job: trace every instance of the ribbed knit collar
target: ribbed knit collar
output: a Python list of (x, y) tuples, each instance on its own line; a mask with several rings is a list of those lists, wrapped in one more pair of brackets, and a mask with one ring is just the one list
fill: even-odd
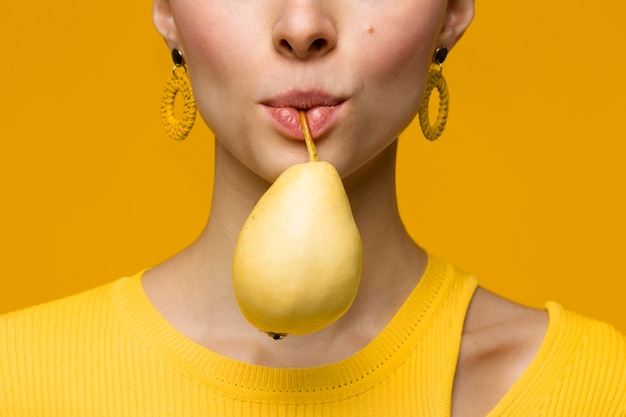
[(364, 348), (348, 358), (333, 364), (310, 368), (292, 369), (272, 368), (251, 364), (228, 358), (207, 349), (182, 335), (162, 317), (146, 296), (141, 283), (142, 271), (132, 277), (119, 280), (111, 288), (110, 299), (125, 326), (138, 336), (148, 349), (156, 352), (173, 366), (201, 384), (212, 387), (230, 398), (257, 401), (276, 401), (286, 403), (293, 403), (319, 396), (318, 401), (331, 401), (356, 395), (379, 383), (401, 364), (420, 341), (439, 305), (451, 290), (453, 273), (453, 267), (442, 259), (429, 255), (427, 267), (422, 278), (400, 309), (380, 334)]

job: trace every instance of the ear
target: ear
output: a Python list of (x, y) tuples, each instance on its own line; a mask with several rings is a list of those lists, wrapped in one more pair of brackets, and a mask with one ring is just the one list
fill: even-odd
[(153, 22), (158, 32), (162, 35), (170, 50), (175, 48), (180, 50), (180, 41), (177, 28), (174, 20), (170, 3), (170, 0), (154, 0), (153, 5)]
[(443, 26), (439, 38), (437, 46), (445, 46), (449, 50), (457, 43), (470, 24), (474, 16), (474, 0), (449, 0)]

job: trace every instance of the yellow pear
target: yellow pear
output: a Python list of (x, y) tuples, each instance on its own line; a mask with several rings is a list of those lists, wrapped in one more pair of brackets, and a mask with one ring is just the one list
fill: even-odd
[(318, 161), (308, 127), (305, 114), (301, 111), (301, 118), (311, 161), (290, 167), (282, 173), (260, 199), (248, 217), (239, 235), (234, 253), (232, 270), (234, 291), (240, 308), (246, 319), (257, 328), (278, 340), (288, 334), (309, 334), (330, 325), (347, 311), (354, 300), (360, 281), (362, 258), (361, 240), (341, 178), (335, 168), (330, 163)]

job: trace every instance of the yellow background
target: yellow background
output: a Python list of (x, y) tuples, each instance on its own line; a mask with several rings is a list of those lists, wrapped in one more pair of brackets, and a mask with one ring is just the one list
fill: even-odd
[[(452, 51), (444, 69), (452, 95), (449, 128), (437, 143), (426, 143), (415, 122), (401, 140), (399, 178), (401, 209), (411, 232), (422, 245), (480, 276), (484, 286), (515, 300), (538, 307), (551, 298), (587, 315), (612, 322), (626, 332), (624, 245), (626, 230), (626, 107), (625, 2), (621, 0), (581, 1), (508, 0), (479, 2), (475, 22), (459, 46)], [(159, 99), (172, 65), (167, 48), (152, 27), (150, 3), (116, 0), (98, 3), (70, 0), (62, 2), (7, 2), (0, 14), (0, 32), (3, 43), (0, 71), (0, 278), (0, 313), (97, 286), (163, 260), (192, 241), (203, 226), (209, 210), (212, 168), (212, 135), (200, 122), (184, 144), (166, 138), (159, 121)]]

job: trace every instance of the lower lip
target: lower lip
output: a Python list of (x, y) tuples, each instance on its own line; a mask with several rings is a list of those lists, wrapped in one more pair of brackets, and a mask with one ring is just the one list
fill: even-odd
[[(272, 123), (281, 133), (293, 139), (304, 140), (300, 119), (299, 110), (291, 107), (270, 107), (266, 107)], [(308, 109), (306, 112), (310, 130), (313, 138), (319, 138), (331, 128), (338, 118), (343, 103), (331, 106), (321, 106)]]

